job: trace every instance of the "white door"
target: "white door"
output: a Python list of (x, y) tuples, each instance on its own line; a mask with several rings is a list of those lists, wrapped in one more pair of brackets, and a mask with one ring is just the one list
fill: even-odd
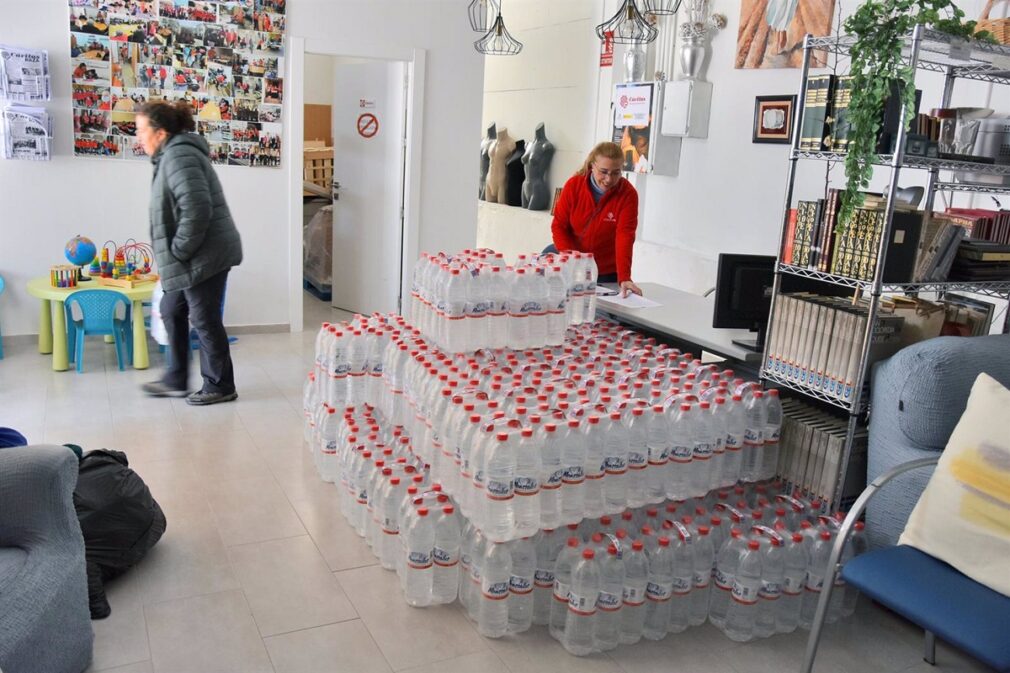
[(334, 68), (335, 76), (333, 113), (334, 185), (339, 183), (338, 198), (333, 205), (332, 306), (357, 313), (397, 312), (401, 285), (404, 176), (404, 144), (406, 109), (405, 83), (406, 64), (402, 62), (369, 61), (346, 64), (338, 60)]

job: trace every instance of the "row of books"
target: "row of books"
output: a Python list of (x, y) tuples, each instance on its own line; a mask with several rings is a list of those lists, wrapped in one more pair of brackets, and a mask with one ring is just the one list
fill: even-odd
[[(821, 499), (834, 509), (836, 504), (831, 502), (841, 467), (848, 421), (791, 397), (783, 400), (783, 421), (781, 430), (778, 475), (788, 486), (790, 491), (798, 491), (806, 497)], [(859, 427), (855, 433), (845, 483), (842, 488), (840, 506), (844, 507), (858, 496), (865, 484), (868, 435), (865, 427)]]
[[(826, 198), (815, 201), (799, 201), (795, 210), (790, 212), (782, 258), (788, 264), (866, 281), (872, 280), (876, 269), (881, 236), (886, 229), (884, 201), (879, 195), (865, 194), (863, 206), (856, 209), (849, 222), (840, 227), (837, 218), (842, 190), (830, 188)], [(922, 230), (922, 214), (913, 210), (896, 210), (893, 217), (892, 236), (889, 242), (883, 280), (890, 283), (910, 282), (913, 278)]]
[[(793, 382), (845, 403), (851, 403), (855, 393), (854, 387), (859, 375), (860, 360), (864, 349), (869, 308), (865, 300), (853, 304), (850, 299), (801, 292), (782, 294), (776, 301), (769, 328), (771, 332), (764, 369), (780, 379)], [(889, 357), (901, 347), (901, 334), (904, 320), (901, 316), (878, 311), (869, 346), (868, 364)]]

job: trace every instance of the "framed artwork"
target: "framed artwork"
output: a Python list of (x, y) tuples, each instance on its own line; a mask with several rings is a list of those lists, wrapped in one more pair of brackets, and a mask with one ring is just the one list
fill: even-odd
[(753, 124), (752, 143), (785, 144), (791, 143), (797, 97), (793, 95), (756, 96)]
[[(804, 37), (807, 33), (817, 36), (829, 36), (834, 17), (836, 0), (740, 0), (740, 19), (734, 64), (736, 69), (769, 68), (798, 68), (802, 66)], [(825, 67), (828, 55), (822, 49), (812, 52), (811, 67)]]

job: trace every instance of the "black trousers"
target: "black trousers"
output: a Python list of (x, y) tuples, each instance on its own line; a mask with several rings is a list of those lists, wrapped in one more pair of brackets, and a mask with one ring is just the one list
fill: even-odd
[(165, 293), (160, 304), (162, 318), (169, 336), (171, 359), (162, 381), (167, 386), (177, 389), (187, 389), (190, 342), (190, 322), (198, 335), (200, 346), (200, 363), (203, 380), (202, 391), (229, 394), (235, 391), (234, 377), (228, 339), (222, 320), (222, 307), (228, 271), (225, 270), (190, 288)]

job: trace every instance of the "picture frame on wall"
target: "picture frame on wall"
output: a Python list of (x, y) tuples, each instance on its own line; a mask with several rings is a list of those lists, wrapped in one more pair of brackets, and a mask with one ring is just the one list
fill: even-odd
[(791, 144), (792, 136), (797, 99), (796, 95), (767, 95), (756, 97), (753, 122), (752, 143), (779, 144)]

